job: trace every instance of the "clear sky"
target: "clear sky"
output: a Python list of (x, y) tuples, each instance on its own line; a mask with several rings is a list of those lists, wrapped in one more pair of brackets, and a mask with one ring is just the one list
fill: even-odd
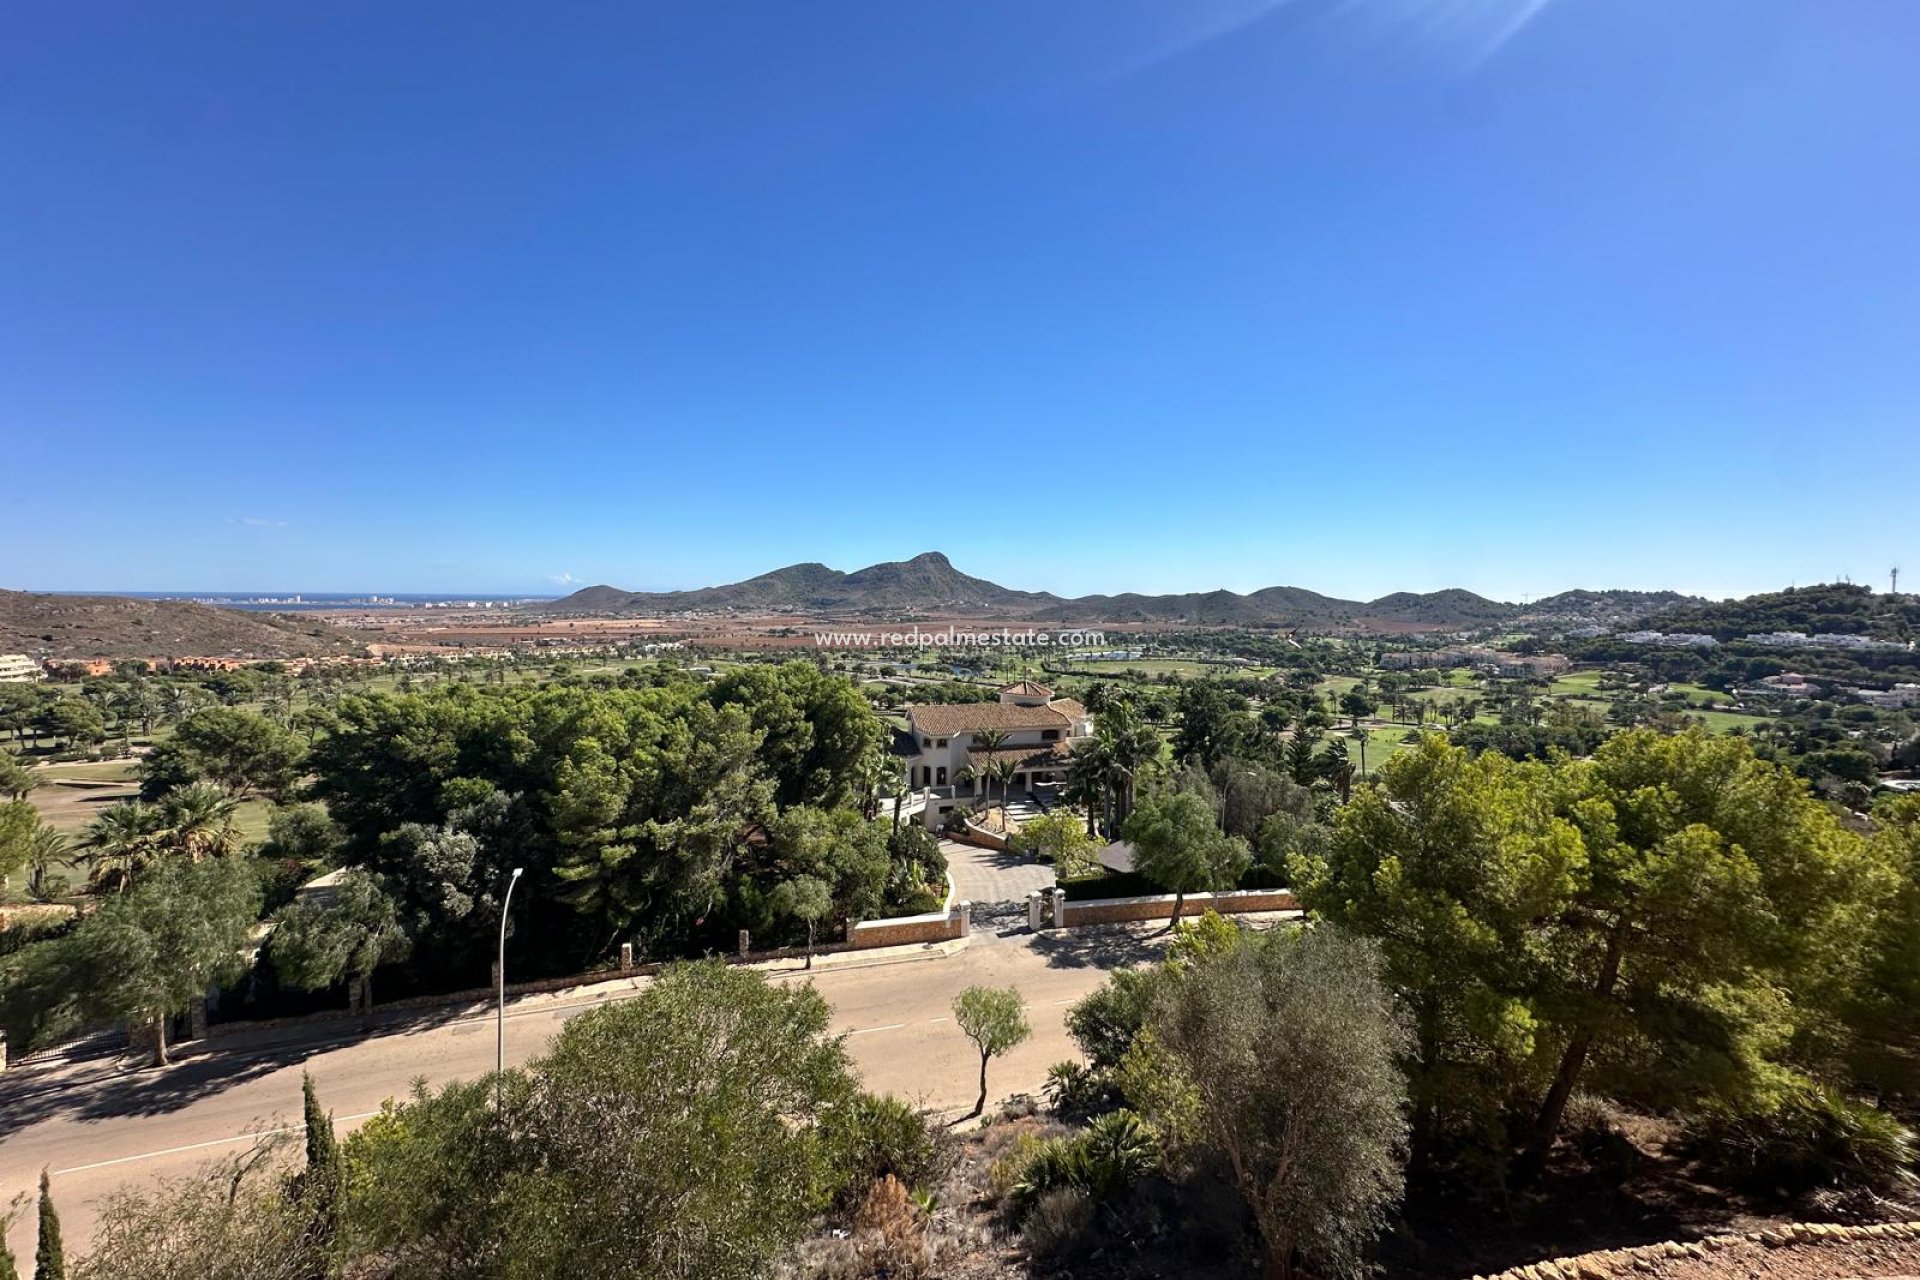
[(1578, 586), (1664, 586), (1722, 594), (1920, 566), (1920, 4), (1899, 0), (636, 0), (556, 4), (395, 0), (14, 0), (0, 48), (0, 586), (61, 589), (550, 590), (602, 580), (637, 589), (705, 585), (808, 559), (847, 568), (939, 548), (970, 573), (1061, 592), (1299, 585), (1347, 596), (1461, 585), (1508, 599)]

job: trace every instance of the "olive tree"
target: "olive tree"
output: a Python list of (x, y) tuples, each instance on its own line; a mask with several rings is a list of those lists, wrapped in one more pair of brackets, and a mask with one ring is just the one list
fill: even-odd
[(1256, 937), (1194, 954), (1156, 1001), (1153, 1030), (1199, 1101), (1201, 1140), (1221, 1153), (1258, 1226), (1270, 1280), (1285, 1280), (1309, 1268), (1316, 1276), (1363, 1276), (1364, 1257), (1402, 1191), (1408, 1089), (1395, 1061), (1409, 1043), (1404, 1017), (1385, 982), (1377, 944), (1324, 926)]
[(592, 1010), (567, 1023), (544, 1058), (506, 1076), (498, 1111), (491, 1104), (493, 1081), (462, 1083), (385, 1110), (347, 1140), (350, 1251), (398, 1260), (390, 1276), (631, 1275), (673, 1280), (741, 1280), (766, 1274), (841, 1189), (843, 1178), (824, 1130), (830, 1116), (853, 1105), (858, 1094), (844, 1047), (830, 1032), (829, 1006), (811, 987), (772, 986), (758, 973), (708, 963), (676, 966), (634, 999)]

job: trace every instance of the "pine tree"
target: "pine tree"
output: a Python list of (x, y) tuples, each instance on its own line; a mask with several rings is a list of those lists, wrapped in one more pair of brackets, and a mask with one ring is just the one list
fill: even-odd
[(66, 1266), (59, 1219), (51, 1198), (48, 1172), (44, 1168), (40, 1180), (38, 1214), (38, 1242), (36, 1253), (34, 1280), (65, 1280)]
[(16, 1259), (6, 1244), (4, 1227), (11, 1225), (11, 1215), (4, 1219), (0, 1219), (0, 1280), (19, 1280)]

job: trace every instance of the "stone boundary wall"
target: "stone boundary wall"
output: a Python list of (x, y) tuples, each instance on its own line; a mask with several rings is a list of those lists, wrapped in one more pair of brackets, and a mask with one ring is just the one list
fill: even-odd
[[(1766, 1255), (1771, 1251), (1859, 1244), (1898, 1246), (1920, 1241), (1920, 1221), (1860, 1225), (1814, 1224), (1781, 1225), (1743, 1233), (1710, 1235), (1697, 1241), (1664, 1243), (1604, 1251), (1519, 1266), (1473, 1280), (1633, 1280), (1645, 1276), (1658, 1276), (1672, 1269), (1684, 1270), (1689, 1263), (1727, 1255), (1729, 1261), (1739, 1260), (1752, 1275), (1766, 1275), (1770, 1270)], [(1855, 1274), (1856, 1260), (1849, 1259), (1836, 1274)]]
[[(1055, 927), (1068, 928), (1096, 924), (1170, 918), (1176, 894), (1139, 897), (1055, 902)], [(1222, 914), (1300, 910), (1299, 902), (1290, 890), (1236, 890), (1219, 893), (1187, 894), (1181, 909), (1182, 918), (1200, 915), (1210, 909)]]
[(956, 903), (956, 888), (950, 872), (947, 876), (947, 892), (940, 911), (911, 916), (855, 922), (847, 930), (846, 948), (856, 950), (887, 946), (946, 941), (968, 936), (970, 932), (971, 902)]
[(904, 917), (861, 922), (849, 930), (848, 948), (855, 950), (920, 943), (929, 943), (953, 940), (967, 936), (970, 930), (971, 903), (962, 902), (954, 910), (915, 917)]
[[(851, 925), (844, 940), (824, 939), (810, 951), (815, 956), (889, 946), (946, 941), (966, 937), (970, 932), (971, 903), (955, 901), (955, 887), (949, 874), (945, 904), (940, 912), (859, 922)], [(507, 997), (545, 994), (607, 982), (653, 976), (666, 966), (663, 961), (609, 967), (578, 974), (506, 984)], [(373, 1010), (374, 1015), (429, 1008), (492, 1004), (499, 998), (499, 987), (490, 986), (443, 994), (418, 996), (378, 1003)], [(312, 1023), (358, 1019), (362, 1014), (343, 1008), (281, 1018), (222, 1022), (206, 1028), (208, 1037)], [(804, 946), (713, 955), (729, 964), (750, 964), (807, 957), (809, 949)]]

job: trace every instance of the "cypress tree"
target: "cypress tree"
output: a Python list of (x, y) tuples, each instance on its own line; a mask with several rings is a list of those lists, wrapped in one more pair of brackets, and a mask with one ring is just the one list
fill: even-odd
[(38, 1216), (38, 1241), (35, 1258), (34, 1280), (66, 1280), (66, 1267), (59, 1219), (51, 1198), (49, 1176), (44, 1168), (40, 1178)]
[(19, 1280), (16, 1259), (6, 1244), (4, 1227), (11, 1224), (11, 1216), (0, 1222), (0, 1280)]
[(331, 1245), (334, 1235), (343, 1176), (340, 1153), (330, 1116), (321, 1109), (311, 1076), (303, 1073), (303, 1103), (307, 1166), (298, 1179), (298, 1193), (312, 1215), (311, 1239), (324, 1250)]

